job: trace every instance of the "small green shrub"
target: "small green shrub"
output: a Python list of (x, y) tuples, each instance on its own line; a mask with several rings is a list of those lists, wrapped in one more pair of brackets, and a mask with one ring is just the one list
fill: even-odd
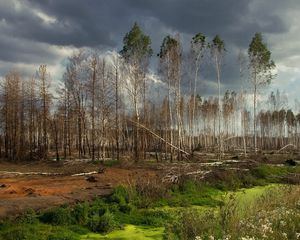
[[(208, 236), (216, 236), (220, 237), (220, 227), (217, 219), (213, 212), (209, 211), (200, 213), (200, 212), (191, 209), (187, 211), (182, 211), (177, 218), (171, 220), (171, 222), (167, 223), (165, 229), (165, 239), (170, 240), (187, 240), (194, 239), (201, 234), (202, 238), (200, 239), (212, 239)], [(216, 239), (222, 239), (221, 237)]]
[(107, 211), (108, 207), (108, 206), (103, 200), (98, 198), (98, 199), (95, 200), (89, 207), (89, 214), (88, 212), (89, 217), (97, 215), (95, 216), (102, 216)]
[(120, 205), (119, 206), (119, 211), (123, 212), (124, 213), (130, 213), (132, 211), (133, 207), (131, 204), (122, 204)]
[(26, 224), (26, 223), (30, 224), (34, 224), (38, 222), (38, 220), (36, 212), (32, 209), (27, 209), (23, 214), (19, 216), (16, 220), (17, 223)]
[(44, 223), (46, 223), (54, 225), (70, 225), (72, 222), (72, 218), (70, 208), (66, 208), (60, 207), (51, 210), (41, 215), (40, 220)]
[(88, 227), (91, 231), (96, 232), (104, 233), (109, 232), (113, 230), (117, 227), (117, 224), (114, 218), (113, 214), (109, 213), (111, 212), (106, 212), (103, 216), (99, 216), (97, 215), (93, 216), (89, 219), (88, 226)]
[(88, 221), (89, 213), (89, 207), (88, 203), (82, 203), (80, 204), (76, 204), (74, 208), (71, 213), (72, 217), (72, 220), (73, 218), (75, 222), (73, 223), (81, 225), (86, 225)]
[(124, 186), (119, 186), (115, 188), (112, 195), (110, 196), (109, 201), (120, 204), (125, 204), (129, 202), (129, 198), (128, 189)]

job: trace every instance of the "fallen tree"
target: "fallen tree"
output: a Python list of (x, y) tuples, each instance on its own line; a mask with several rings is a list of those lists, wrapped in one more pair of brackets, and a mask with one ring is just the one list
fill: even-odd
[(134, 124), (138, 127), (145, 130), (151, 134), (156, 138), (160, 139), (161, 140), (171, 147), (187, 155), (191, 155), (191, 154), (182, 149), (181, 149), (178, 147), (170, 143), (160, 136), (153, 131), (148, 128), (145, 126), (130, 119), (128, 119), (130, 122)]

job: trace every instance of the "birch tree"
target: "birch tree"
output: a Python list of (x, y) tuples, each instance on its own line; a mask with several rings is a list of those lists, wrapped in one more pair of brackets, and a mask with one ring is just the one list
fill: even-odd
[(191, 129), (190, 136), (191, 140), (190, 142), (191, 146), (190, 147), (191, 149), (195, 147), (194, 140), (195, 119), (195, 113), (197, 102), (197, 90), (198, 84), (197, 86), (199, 72), (207, 45), (206, 42), (206, 37), (202, 33), (198, 33), (192, 38), (191, 45), (191, 52), (192, 62), (194, 70), (194, 77), (193, 90), (191, 116)]
[[(168, 96), (169, 124), (170, 139), (170, 143), (173, 144), (173, 117), (172, 110), (173, 108), (171, 103), (174, 98), (174, 109), (176, 113), (176, 124), (178, 147), (180, 149), (183, 145), (183, 129), (182, 131), (183, 125), (182, 120), (180, 112), (181, 92), (181, 47), (178, 35), (176, 39), (170, 36), (164, 37), (164, 39), (160, 49), (160, 53), (158, 55), (160, 59), (160, 69), (163, 76), (164, 81), (167, 82), (168, 88)], [(172, 151), (171, 153), (171, 159), (172, 157)]]
[(263, 42), (263, 38), (261, 33), (256, 33), (251, 42), (248, 49), (249, 65), (250, 72), (251, 76), (251, 82), (253, 86), (253, 121), (254, 141), (254, 145), (255, 153), (257, 153), (257, 131), (256, 133), (257, 123), (256, 115), (257, 107), (257, 95), (259, 88), (269, 84), (274, 77), (273, 70), (275, 68), (275, 64), (271, 57), (271, 52), (267, 47), (266, 43)]
[(139, 157), (138, 153), (139, 149), (138, 138), (139, 140), (139, 131), (138, 126), (140, 122), (140, 111), (139, 107), (142, 101), (143, 97), (143, 92), (145, 95), (145, 81), (146, 73), (148, 68), (149, 60), (152, 54), (151, 42), (150, 37), (144, 34), (136, 22), (132, 28), (125, 36), (123, 40), (123, 48), (120, 53), (123, 58), (128, 65), (128, 78), (129, 82), (126, 86), (134, 109), (134, 120), (137, 124), (137, 126), (133, 126), (134, 130), (134, 155), (136, 162)]
[(223, 57), (225, 50), (225, 46), (224, 42), (220, 37), (219, 35), (216, 35), (212, 41), (210, 45), (211, 50), (211, 54), (214, 64), (217, 76), (218, 90), (218, 140), (218, 145), (219, 159), (221, 156), (222, 147), (221, 130), (221, 115), (222, 111), (221, 106), (221, 82), (220, 84), (221, 78), (221, 69)]

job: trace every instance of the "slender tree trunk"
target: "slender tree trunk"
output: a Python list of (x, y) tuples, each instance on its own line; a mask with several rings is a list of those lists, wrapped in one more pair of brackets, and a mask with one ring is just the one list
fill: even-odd
[(254, 117), (253, 121), (254, 131), (254, 149), (256, 155), (257, 153), (257, 136), (256, 129), (257, 125), (256, 118), (256, 108), (257, 92), (257, 84), (256, 73), (255, 71), (254, 79), (255, 83), (254, 84), (254, 88), (253, 109), (254, 115), (253, 113)]

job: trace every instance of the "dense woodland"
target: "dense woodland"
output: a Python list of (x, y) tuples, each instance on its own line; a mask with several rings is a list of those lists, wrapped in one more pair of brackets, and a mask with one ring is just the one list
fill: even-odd
[[(264, 108), (257, 108), (261, 89), (266, 87), (275, 77), (274, 73), (275, 64), (271, 58), (271, 54), (259, 33), (255, 34), (249, 46), (248, 53), (238, 55), (235, 65), (239, 68), (241, 91), (221, 91), (223, 61), (225, 56), (225, 42), (217, 35), (211, 42), (202, 34), (198, 33), (191, 40), (190, 49), (182, 49), (180, 36), (167, 36), (163, 40), (159, 54), (155, 55), (151, 47), (151, 39), (135, 24), (123, 39), (124, 47), (118, 54), (105, 55), (93, 50), (80, 50), (69, 57), (60, 85), (53, 90), (54, 82), (46, 65), (41, 65), (32, 78), (23, 77), (19, 72), (12, 70), (1, 81), (1, 113), (0, 157), (13, 161), (55, 158), (59, 159), (76, 158), (89, 158), (93, 159), (116, 158), (130, 154), (137, 162), (147, 157), (147, 153), (152, 153), (159, 161), (183, 159), (196, 151), (207, 151), (219, 153), (221, 158), (223, 152), (240, 149), (246, 155), (249, 151), (266, 150), (278, 150), (287, 145), (300, 149), (300, 114), (289, 109), (286, 101), (280, 92), (270, 94)], [(207, 65), (213, 66), (217, 82), (216, 95), (204, 98), (199, 86)], [(158, 58), (158, 75), (165, 89), (159, 97), (150, 95), (150, 90), (149, 65), (151, 58)], [(246, 84), (252, 88), (247, 92), (241, 87)], [(183, 85), (189, 86), (188, 90), (183, 91)]]

